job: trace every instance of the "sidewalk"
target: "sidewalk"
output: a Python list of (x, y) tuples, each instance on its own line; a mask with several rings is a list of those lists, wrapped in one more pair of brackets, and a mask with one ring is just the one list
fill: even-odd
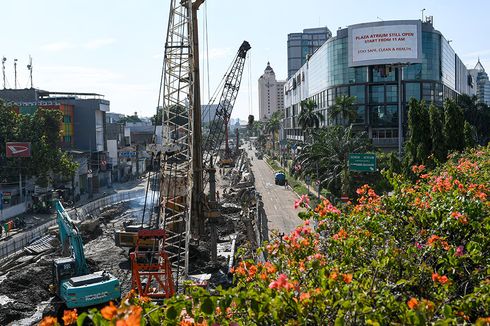
[[(319, 198), (318, 191), (316, 191), (314, 186), (310, 185), (309, 187), (302, 179), (296, 178), (296, 181), (300, 183), (307, 189), (308, 189), (308, 196), (314, 196), (315, 198)], [(286, 175), (289, 175), (289, 171), (287, 171), (287, 167), (282, 167), (280, 163), (277, 160), (273, 160), (280, 168), (286, 172)], [(270, 166), (266, 159), (271, 159), (268, 155), (264, 155), (264, 160), (271, 170), (274, 171), (274, 170), (271, 165)], [(295, 193), (298, 198), (304, 194), (298, 194), (289, 184), (288, 187), (289, 188)]]

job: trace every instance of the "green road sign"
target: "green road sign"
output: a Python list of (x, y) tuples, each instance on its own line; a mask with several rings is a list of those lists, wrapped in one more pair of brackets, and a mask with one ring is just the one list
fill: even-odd
[(355, 153), (357, 154), (349, 154), (349, 169), (350, 171), (359, 172), (375, 172), (376, 170), (376, 155), (374, 154), (361, 154)]

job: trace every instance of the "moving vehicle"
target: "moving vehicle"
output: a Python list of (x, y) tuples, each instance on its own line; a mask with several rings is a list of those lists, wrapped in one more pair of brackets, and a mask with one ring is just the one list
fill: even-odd
[(57, 314), (57, 311), (64, 306), (70, 309), (88, 307), (119, 300), (121, 296), (119, 280), (111, 274), (105, 271), (89, 272), (84, 253), (83, 244), (80, 232), (67, 213), (58, 199), (55, 203), (61, 245), (64, 250), (69, 248), (71, 253), (70, 257), (57, 258), (53, 262), (53, 283), (51, 287), (53, 291), (61, 300), (61, 305), (55, 309)]
[(281, 172), (277, 172), (276, 174), (275, 172), (275, 184), (278, 185), (285, 185), (286, 177), (285, 173)]

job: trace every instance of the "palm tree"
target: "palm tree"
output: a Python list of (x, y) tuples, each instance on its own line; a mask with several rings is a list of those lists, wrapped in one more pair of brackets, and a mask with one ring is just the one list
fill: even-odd
[(301, 111), (298, 117), (298, 122), (304, 131), (307, 136), (311, 136), (311, 131), (313, 128), (318, 129), (320, 125), (320, 122), (323, 122), (324, 118), (322, 114), (318, 111), (314, 111), (317, 105), (312, 99), (308, 99), (300, 102), (301, 107)]
[(270, 118), (266, 123), (265, 128), (266, 132), (271, 133), (272, 137), (272, 150), (275, 151), (275, 136), (276, 132), (280, 130), (281, 121), (283, 117), (283, 112), (281, 111), (277, 111), (272, 114)]
[(338, 121), (339, 116), (342, 120), (342, 125), (346, 126), (350, 124), (357, 119), (357, 113), (355, 110), (354, 105), (356, 102), (356, 97), (352, 96), (343, 95), (336, 97), (334, 105), (330, 109), (329, 115), (332, 120)]
[(348, 167), (348, 159), (349, 153), (359, 153), (369, 151), (372, 146), (365, 132), (359, 133), (353, 133), (351, 125), (346, 128), (338, 126), (332, 126), (321, 130), (313, 135), (314, 139), (312, 143), (305, 145), (301, 152), (295, 159), (295, 165), (300, 164), (302, 175), (316, 175), (318, 170), (318, 177), (322, 187), (326, 188), (332, 193), (339, 195), (349, 193), (350, 177)]

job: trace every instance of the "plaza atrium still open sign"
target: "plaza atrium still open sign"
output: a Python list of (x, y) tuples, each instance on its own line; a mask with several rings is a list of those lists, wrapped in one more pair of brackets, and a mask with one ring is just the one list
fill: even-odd
[(417, 23), (407, 23), (394, 25), (388, 24), (365, 26), (366, 24), (356, 25), (349, 27), (350, 66), (359, 66), (377, 64), (411, 63), (420, 62), (420, 28)]

